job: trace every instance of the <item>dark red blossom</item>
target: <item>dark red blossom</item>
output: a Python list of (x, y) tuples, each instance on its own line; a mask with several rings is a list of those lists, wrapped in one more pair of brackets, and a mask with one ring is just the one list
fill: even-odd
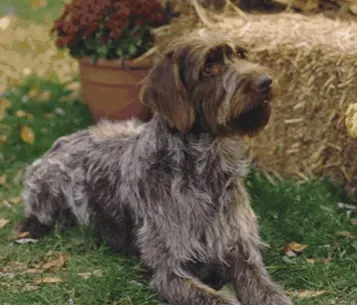
[(56, 45), (61, 48), (67, 47), (71, 49), (83, 49), (87, 45), (83, 43), (83, 39), (91, 38), (92, 41), (97, 41), (98, 45), (113, 40), (117, 41), (126, 33), (131, 30), (134, 26), (138, 26), (142, 29), (149, 27), (153, 27), (169, 23), (170, 17), (158, 0), (72, 0), (72, 2), (64, 6), (64, 10), (58, 19), (54, 22), (53, 27), (51, 32), (57, 34), (56, 41)]

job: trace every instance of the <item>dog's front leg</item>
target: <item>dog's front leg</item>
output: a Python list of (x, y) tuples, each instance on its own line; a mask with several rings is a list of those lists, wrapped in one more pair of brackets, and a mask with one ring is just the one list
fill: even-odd
[(256, 253), (257, 256), (248, 258), (246, 256), (238, 255), (235, 260), (234, 269), (234, 281), (237, 297), (244, 305), (291, 305), (292, 303), (281, 288), (271, 280), (261, 260), (260, 255)]
[(261, 247), (262, 243), (259, 236), (257, 224), (256, 216), (250, 205), (249, 198), (243, 184), (238, 184), (236, 196), (237, 194), (238, 209), (236, 214), (238, 218), (237, 220), (239, 236), (236, 244), (237, 248), (231, 253), (230, 261), (233, 268), (233, 281), (235, 285), (236, 293), (238, 300), (244, 305), (291, 305), (292, 303), (281, 288), (272, 281), (265, 268), (261, 254)]
[(166, 269), (156, 270), (151, 283), (160, 297), (165, 299), (172, 304), (183, 305), (239, 305), (239, 302), (235, 300), (230, 300), (221, 295), (215, 290), (207, 286), (196, 280), (176, 275), (172, 272), (170, 272)]

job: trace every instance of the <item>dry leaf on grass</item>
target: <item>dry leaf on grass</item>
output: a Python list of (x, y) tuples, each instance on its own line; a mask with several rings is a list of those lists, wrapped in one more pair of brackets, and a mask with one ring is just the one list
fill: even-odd
[(2, 228), (11, 221), (8, 220), (3, 218), (0, 218), (0, 228)]
[(12, 106), (10, 105), (12, 105), (10, 101), (4, 98), (0, 98), (0, 121), (5, 118), (6, 113), (6, 109), (10, 107)]
[(95, 271), (91, 272), (78, 273), (79, 276), (84, 279), (88, 279), (90, 276), (94, 276), (101, 277), (103, 275), (101, 270), (93, 270)]
[(289, 291), (286, 293), (290, 296), (291, 296), (299, 298), (311, 298), (324, 295), (328, 293), (328, 291), (324, 290), (313, 291), (307, 290), (302, 290), (300, 291)]
[(50, 120), (55, 118), (55, 115), (52, 113), (46, 113), (44, 116), (44, 118)]
[(19, 196), (15, 196), (17, 197), (13, 197), (9, 198), (9, 202), (11, 202), (11, 203), (16, 205), (20, 203), (21, 199), (21, 197)]
[(340, 231), (342, 232), (337, 232), (336, 235), (339, 236), (347, 238), (353, 239), (357, 238), (357, 235), (354, 233), (346, 231)]
[(60, 102), (72, 102), (76, 100), (80, 100), (81, 98), (81, 87), (80, 82), (71, 82), (65, 86), (66, 89), (72, 91), (69, 95), (64, 96), (59, 99)]
[(23, 291), (33, 291), (39, 289), (40, 287), (34, 285), (28, 284), (26, 284), (23, 289)]
[(0, 278), (7, 278), (12, 279), (14, 278), (14, 274), (13, 273), (1, 272), (0, 270)]
[(307, 258), (306, 261), (311, 264), (317, 263), (321, 263), (325, 264), (329, 263), (332, 259), (332, 253), (328, 253), (328, 257), (326, 258)]
[(283, 252), (284, 253), (289, 257), (293, 257), (297, 256), (297, 254), (301, 253), (306, 247), (307, 249), (307, 245), (302, 244), (295, 242), (291, 242), (279, 250)]
[(3, 144), (5, 144), (8, 138), (8, 136), (6, 135), (0, 135), (0, 145)]
[(45, 91), (41, 91), (39, 94), (37, 99), (40, 101), (45, 101), (50, 100), (52, 96), (52, 92), (49, 90), (43, 90)]
[(26, 269), (23, 273), (28, 274), (42, 274), (43, 272), (44, 271), (39, 269), (33, 268), (28, 268), (30, 269)]
[(7, 180), (7, 176), (5, 175), (1, 175), (0, 178), (0, 185), (4, 186), (5, 185), (6, 185)]
[(20, 128), (20, 136), (21, 138), (24, 142), (29, 144), (33, 144), (33, 143), (35, 139), (35, 134), (32, 129), (28, 126), (24, 125), (21, 125)]
[(5, 16), (1, 18), (0, 19), (0, 30), (4, 30), (10, 25), (11, 19), (9, 15), (8, 15), (6, 16)]
[(62, 279), (58, 277), (46, 277), (39, 279), (34, 282), (36, 284), (48, 283), (50, 284), (63, 282), (63, 279)]
[(21, 233), (15, 234), (11, 236), (10, 237), (11, 240), (17, 240), (28, 237), (29, 236), (29, 232), (23, 232)]
[(22, 110), (18, 110), (17, 112), (16, 110), (16, 117), (21, 118), (26, 117), (27, 113), (26, 112)]
[(33, 115), (30, 113), (28, 113), (22, 110), (18, 110), (17, 112), (16, 110), (16, 117), (20, 118), (24, 118), (33, 119)]
[(38, 264), (36, 268), (44, 271), (52, 270), (56, 270), (57, 271), (63, 268), (68, 258), (69, 257), (64, 254), (59, 252), (54, 252), (50, 251), (46, 256), (48, 257), (45, 262)]
[(350, 219), (350, 221), (351, 225), (356, 226), (357, 226), (357, 218), (352, 218), (354, 219)]

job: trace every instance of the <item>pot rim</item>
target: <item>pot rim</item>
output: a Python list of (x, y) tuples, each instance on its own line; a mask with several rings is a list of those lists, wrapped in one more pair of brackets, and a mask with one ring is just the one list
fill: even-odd
[(95, 67), (106, 69), (125, 69), (125, 67), (132, 69), (152, 68), (153, 64), (153, 58), (151, 57), (144, 58), (137, 61), (136, 60), (138, 59), (126, 59), (124, 62), (125, 66), (124, 68), (120, 59), (100, 59), (94, 64), (91, 63), (91, 58), (87, 56), (88, 57), (82, 57), (77, 59), (80, 65), (86, 66)]

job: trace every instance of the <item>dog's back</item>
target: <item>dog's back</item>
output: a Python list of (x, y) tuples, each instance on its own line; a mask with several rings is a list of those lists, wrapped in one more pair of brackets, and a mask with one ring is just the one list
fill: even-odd
[[(88, 178), (95, 179), (87, 176), (88, 172), (93, 172), (95, 164), (101, 166), (101, 160), (119, 160), (121, 147), (127, 147), (140, 133), (142, 129), (141, 122), (135, 119), (126, 121), (114, 123), (105, 120), (87, 130), (79, 131), (71, 135), (59, 138), (43, 156), (27, 167), (22, 194), (25, 206), (25, 219), (20, 230), (29, 232), (32, 237), (39, 237), (49, 231), (57, 221), (61, 230), (74, 222), (82, 224), (88, 224), (90, 216), (90, 209), (88, 205)], [(115, 164), (101, 168), (101, 171), (112, 171)], [(97, 173), (99, 178), (101, 173)]]

